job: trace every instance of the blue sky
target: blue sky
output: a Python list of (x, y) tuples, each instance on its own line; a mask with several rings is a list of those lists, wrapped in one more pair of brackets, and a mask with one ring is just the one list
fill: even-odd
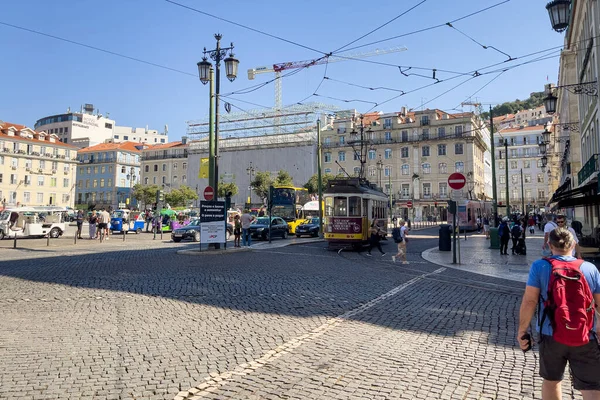
[[(38, 118), (79, 108), (82, 103), (91, 103), (122, 125), (160, 129), (168, 123), (171, 140), (177, 140), (185, 133), (186, 121), (205, 118), (208, 111), (208, 88), (198, 80), (196, 63), (201, 60), (203, 47), (215, 48), (214, 33), (220, 32), (226, 45), (233, 40), (241, 67), (238, 79), (232, 83), (222, 76), (221, 93), (230, 93), (273, 79), (271, 74), (258, 75), (254, 81), (248, 81), (246, 69), (282, 62), (314, 59), (323, 55), (186, 9), (161, 0), (105, 0), (101, 2), (66, 0), (23, 0), (3, 3), (0, 22), (24, 27), (148, 61), (192, 74), (188, 75), (159, 68), (6, 26), (0, 24), (0, 48), (4, 56), (0, 66), (3, 94), (0, 98), (0, 119), (32, 126)], [(330, 52), (354, 40), (417, 4), (415, 9), (349, 47), (369, 43), (447, 22), (498, 3), (503, 0), (425, 0), (382, 0), (372, 4), (354, 0), (289, 2), (265, 0), (247, 1), (240, 0), (224, 1), (176, 0), (180, 3), (325, 52)], [(447, 26), (364, 47), (348, 53), (406, 45), (408, 51), (375, 57), (368, 60), (398, 65), (423, 67), (430, 70), (410, 71), (430, 76), (433, 69), (467, 73), (507, 59), (506, 53), (513, 58), (563, 45), (563, 35), (553, 32), (545, 8), (546, 0), (513, 0), (452, 25), (482, 44), (501, 50), (484, 49), (457, 31)], [(432, 78), (402, 75), (397, 67), (352, 61), (309, 67), (283, 80), (283, 104), (295, 103), (312, 94), (325, 76), (332, 78), (323, 82), (317, 92), (322, 97), (312, 97), (305, 101), (319, 101), (364, 112), (389, 99), (400, 93), (384, 90), (368, 90), (333, 81), (337, 80), (363, 86), (395, 88), (408, 92), (433, 82)], [(499, 103), (528, 97), (530, 92), (542, 90), (546, 81), (556, 82), (558, 69), (557, 49), (553, 58), (515, 68), (503, 73), (474, 96), (482, 103)], [(478, 76), (435, 100), (437, 96), (471, 77), (437, 72), (438, 84), (401, 96), (373, 109), (392, 113), (405, 106), (418, 109), (426, 101), (425, 107), (451, 110), (495, 77), (497, 73)], [(258, 108), (244, 101), (270, 107), (275, 103), (273, 83), (258, 90), (228, 99), (238, 111)], [(487, 72), (534, 59), (529, 57), (482, 71)], [(362, 101), (346, 102), (328, 99), (323, 96)]]

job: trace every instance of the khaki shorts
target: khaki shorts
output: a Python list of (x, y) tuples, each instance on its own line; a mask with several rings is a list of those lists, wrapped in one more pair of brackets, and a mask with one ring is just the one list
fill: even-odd
[(406, 243), (404, 239), (402, 242), (397, 243), (398, 253), (406, 253)]

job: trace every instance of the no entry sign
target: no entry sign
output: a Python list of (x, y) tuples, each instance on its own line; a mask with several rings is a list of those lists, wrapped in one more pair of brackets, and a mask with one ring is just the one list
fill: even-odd
[(413, 204), (412, 201), (407, 201), (407, 203), (406, 203), (408, 208), (412, 208)]
[(459, 190), (463, 188), (464, 187), (466, 183), (466, 179), (464, 175), (460, 173), (453, 173), (449, 176), (448, 180), (448, 184), (451, 188), (455, 190)]
[(213, 200), (214, 196), (214, 190), (211, 186), (207, 186), (204, 190), (203, 195), (206, 201), (209, 201)]

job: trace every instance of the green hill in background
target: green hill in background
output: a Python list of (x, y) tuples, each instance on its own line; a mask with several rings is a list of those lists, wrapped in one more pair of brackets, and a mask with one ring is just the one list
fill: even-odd
[[(508, 114), (513, 114), (519, 111), (523, 110), (537, 107), (543, 104), (543, 100), (545, 96), (545, 92), (534, 92), (530, 94), (530, 97), (525, 100), (517, 100), (510, 102), (506, 102), (500, 105), (493, 107), (492, 110), (494, 117), (496, 117)], [(480, 115), (485, 120), (489, 120), (489, 112), (485, 112)]]

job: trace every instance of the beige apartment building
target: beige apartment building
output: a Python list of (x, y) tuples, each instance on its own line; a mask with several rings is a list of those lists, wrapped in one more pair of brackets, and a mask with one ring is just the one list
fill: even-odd
[[(363, 135), (366, 145), (365, 177), (371, 182), (376, 183), (392, 198), (392, 213), (414, 221), (431, 220), (445, 220), (447, 215), (447, 202), (450, 198), (457, 199), (491, 200), (491, 183), (490, 138), (488, 129), (476, 114), (470, 112), (451, 114), (437, 109), (408, 112), (403, 108), (399, 113), (375, 113), (365, 114), (362, 119)], [(337, 114), (331, 127), (322, 133), (322, 157), (324, 173), (359, 176), (361, 167), (358, 146), (361, 140), (361, 117), (355, 112)], [(467, 184), (463, 190), (453, 192), (448, 186), (448, 176), (456, 171), (465, 174)], [(407, 207), (410, 199), (413, 207)]]
[(37, 132), (23, 125), (16, 124), (0, 121), (0, 204), (4, 207), (31, 206), (51, 205), (72, 207), (74, 203), (75, 178), (77, 162), (76, 158), (78, 149), (71, 145), (60, 142), (58, 136), (54, 134), (49, 134), (43, 131)]
[(142, 150), (141, 167), (141, 181), (143, 185), (156, 185), (161, 186), (167, 192), (173, 189), (177, 189), (182, 185), (188, 185), (188, 147), (187, 140), (184, 136), (183, 141), (155, 145), (146, 147)]

